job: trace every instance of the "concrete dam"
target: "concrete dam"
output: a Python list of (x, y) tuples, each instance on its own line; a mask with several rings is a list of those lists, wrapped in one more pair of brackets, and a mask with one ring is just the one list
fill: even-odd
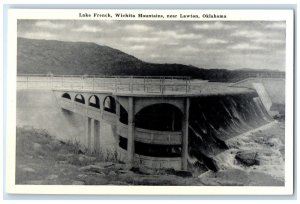
[[(26, 126), (34, 126), (45, 129), (62, 140), (69, 140), (76, 139), (84, 146), (93, 151), (113, 150), (117, 152), (119, 161), (126, 163), (130, 167), (161, 169), (172, 168), (176, 170), (187, 170), (202, 165), (214, 171), (218, 170), (218, 163), (214, 160), (215, 156), (228, 148), (226, 141), (241, 134), (266, 124), (273, 120), (271, 116), (282, 111), (276, 111), (276, 106), (271, 110), (273, 100), (263, 82), (271, 83), (273, 79), (269, 78), (265, 80), (260, 77), (261, 83), (252, 87), (253, 83), (243, 87), (236, 84), (222, 83), (215, 83), (199, 80), (195, 81), (185, 77), (108, 77), (86, 76), (18, 76), (17, 105), (17, 125)], [(274, 79), (277, 83), (278, 79)]]

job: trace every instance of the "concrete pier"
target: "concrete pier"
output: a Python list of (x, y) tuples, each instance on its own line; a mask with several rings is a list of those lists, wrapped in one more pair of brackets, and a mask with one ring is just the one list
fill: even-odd
[(97, 120), (89, 117), (86, 117), (86, 123), (85, 127), (86, 131), (86, 144), (87, 148), (91, 151), (95, 151), (95, 152), (99, 151), (100, 145), (100, 121)]
[(91, 149), (91, 145), (92, 133), (92, 118), (87, 117), (86, 122), (86, 130), (87, 146), (90, 150)]
[(97, 152), (99, 151), (100, 147), (100, 122), (98, 120), (94, 120), (94, 151)]
[[(62, 108), (86, 117), (86, 135), (87, 141), (85, 146), (92, 151), (98, 151), (101, 143), (100, 132), (100, 124), (104, 122), (112, 125), (113, 132), (117, 145), (121, 145), (117, 149), (119, 150), (120, 160), (127, 163), (129, 168), (137, 166), (146, 166), (150, 168), (173, 168), (177, 170), (187, 170), (189, 113), (190, 99), (191, 95), (169, 95), (162, 97), (158, 94), (130, 94), (119, 93), (82, 91), (78, 90), (53, 90)], [(156, 113), (148, 112), (153, 117), (158, 117), (154, 122), (149, 121), (148, 125), (153, 126), (152, 128), (140, 127), (136, 126), (137, 115), (139, 115), (139, 119), (147, 120), (147, 116), (140, 116), (148, 107), (157, 108), (163, 105), (165, 108)], [(171, 148), (176, 148), (180, 146), (180, 154), (169, 157), (167, 155), (170, 150), (162, 150), (161, 147)], [(89, 100), (93, 97), (98, 99), (100, 106), (91, 105)], [(76, 98), (77, 94), (83, 96), (85, 103), (80, 103)], [(160, 121), (160, 117), (167, 117), (169, 121)], [(158, 151), (162, 151), (161, 156), (159, 152), (157, 156), (151, 155)], [(164, 129), (155, 129), (155, 124), (159, 126)], [(140, 145), (137, 152), (136, 144)], [(111, 101), (107, 104), (108, 96)], [(170, 112), (165, 116), (164, 111)], [(149, 151), (146, 149), (149, 147)]]
[(187, 98), (185, 100), (185, 105), (184, 112), (182, 120), (182, 156), (181, 154), (182, 162), (182, 168), (183, 170), (187, 170), (187, 166), (188, 150), (188, 139), (189, 131), (188, 133), (189, 125), (189, 114), (190, 100), (191, 99)]
[(134, 113), (134, 102), (133, 97), (129, 97), (128, 100), (128, 129), (127, 146), (127, 151), (128, 163), (129, 167), (133, 167), (134, 163), (135, 145), (135, 141), (134, 134), (135, 130)]

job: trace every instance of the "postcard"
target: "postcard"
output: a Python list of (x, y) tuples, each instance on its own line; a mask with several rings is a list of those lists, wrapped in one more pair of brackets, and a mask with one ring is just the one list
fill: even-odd
[(7, 110), (6, 157), (6, 188), (8, 193), (37, 194), (167, 195), (293, 195), (293, 150), (294, 142), (293, 123), (294, 57), (294, 33), (293, 10), (178, 10), (82, 9), (9, 9), (8, 17), (6, 106)]

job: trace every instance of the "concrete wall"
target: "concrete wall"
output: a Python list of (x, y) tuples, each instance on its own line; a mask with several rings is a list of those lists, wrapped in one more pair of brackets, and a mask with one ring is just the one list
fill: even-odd
[(236, 83), (232, 86), (253, 88), (252, 84), (255, 83), (262, 83), (264, 86), (270, 97), (272, 101), (272, 102), (277, 103), (285, 104), (285, 79), (281, 79), (263, 78), (265, 79), (259, 78), (250, 78)]
[[(182, 132), (180, 131), (175, 132), (161, 131), (150, 130), (139, 128), (135, 128), (135, 141), (152, 144), (171, 145), (181, 145), (182, 141)], [(123, 124), (119, 121), (117, 124), (117, 134), (122, 137), (127, 138), (128, 134), (128, 129), (127, 125)]]
[(252, 85), (258, 94), (267, 111), (270, 111), (272, 104), (273, 104), (271, 99), (269, 95), (267, 90), (265, 88), (263, 84), (264, 83), (252, 83)]
[[(76, 140), (86, 145), (87, 141), (85, 137), (85, 133), (86, 117), (81, 116), (77, 114), (62, 110), (59, 106), (58, 102), (52, 91), (48, 90), (17, 90), (17, 126), (31, 126), (35, 128), (44, 129), (52, 135), (59, 139), (64, 140)], [(115, 140), (112, 133), (111, 126), (102, 122), (100, 125), (100, 134), (101, 136), (100, 141), (100, 147), (106, 150), (113, 149), (114, 147)]]
[(250, 78), (236, 83), (232, 85), (238, 87), (246, 87), (255, 89), (259, 95), (259, 96), (264, 104), (265, 108), (268, 110), (271, 115), (276, 114), (275, 112), (279, 113), (284, 114), (285, 100), (285, 79), (269, 78)]

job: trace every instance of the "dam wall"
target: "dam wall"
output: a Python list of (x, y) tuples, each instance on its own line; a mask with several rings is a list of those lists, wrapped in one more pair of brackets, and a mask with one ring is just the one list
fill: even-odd
[[(80, 115), (61, 109), (56, 99), (56, 98), (51, 90), (43, 90), (37, 89), (33, 90), (29, 89), (17, 89), (17, 111), (16, 122), (18, 127), (22, 127), (27, 126), (39, 129), (44, 129), (51, 135), (58, 139), (66, 141), (78, 142), (87, 148), (86, 127), (86, 118)], [(114, 151), (115, 145), (115, 140), (113, 136), (112, 129), (110, 125), (106, 123), (101, 123), (100, 126), (101, 135), (100, 142), (101, 140), (100, 146), (103, 151)]]
[(195, 165), (199, 162), (206, 165), (208, 169), (217, 170), (219, 165), (214, 161), (214, 157), (228, 148), (226, 141), (232, 138), (248, 131), (269, 123), (272, 119), (269, 115), (261, 101), (257, 93), (253, 92), (251, 93), (238, 94), (222, 96), (214, 96), (198, 97), (191, 100), (189, 124), (189, 149), (190, 163)]
[[(255, 91), (250, 92), (241, 93), (216, 95), (204, 95), (191, 98), (189, 114), (189, 127), (188, 150), (189, 164), (193, 166), (202, 163), (209, 169), (217, 170), (218, 166), (214, 160), (214, 157), (228, 148), (226, 142), (231, 138), (261, 126), (273, 120), (269, 115), (258, 95)], [(88, 143), (86, 135), (86, 118), (82, 115), (78, 114), (62, 109), (52, 91), (48, 90), (33, 90), (26, 89), (22, 90), (17, 90), (17, 126), (31, 126), (35, 128), (44, 129), (52, 135), (59, 139), (67, 141), (77, 141), (87, 147)], [(115, 139), (113, 131), (110, 125), (104, 122), (100, 122), (100, 147), (104, 150), (113, 150), (119, 145), (116, 145), (119, 141)]]
[(257, 91), (267, 111), (272, 115), (280, 114), (284, 115), (285, 109), (285, 79), (277, 78), (250, 78), (243, 80), (232, 85), (234, 87), (242, 87), (251, 88)]

